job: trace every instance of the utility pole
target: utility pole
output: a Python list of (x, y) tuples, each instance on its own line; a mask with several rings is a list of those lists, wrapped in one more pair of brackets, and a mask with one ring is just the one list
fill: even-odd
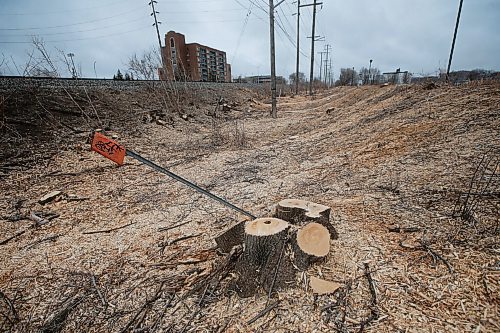
[(460, 0), (459, 9), (458, 11), (456, 23), (454, 33), (449, 59), (447, 70), (446, 78), (447, 82), (449, 80), (449, 76), (451, 65), (453, 55), (455, 44), (457, 34), (458, 30), (461, 12), (462, 8), (463, 0)]
[(155, 21), (156, 22), (152, 25), (156, 27), (157, 34), (160, 50), (160, 54), (161, 52), (161, 46), (162, 48), (161, 38), (158, 25), (162, 23), (160, 22), (159, 21), (158, 23), (156, 14), (160, 13), (156, 11), (154, 5), (158, 1), (152, 0), (148, 4), (152, 7), (152, 11), (151, 16), (153, 16)]
[(276, 78), (275, 57), (275, 42), (274, 19), (274, 9), (286, 0), (281, 0), (278, 4), (274, 5), (274, 0), (269, 0), (269, 5), (270, 27), (270, 39), (271, 71), (271, 87), (272, 101), (271, 118), (277, 118), (276, 83)]
[(327, 82), (328, 64), (329, 60), (329, 55), (331, 46), (332, 45), (329, 44), (325, 45), (326, 60), (325, 61), (325, 71), (324, 69), (325, 75), (324, 74), (325, 79), (325, 85)]
[(329, 80), (328, 87), (330, 88), (332, 85), (332, 59), (330, 58), (329, 70), (328, 77), (329, 75)]
[(314, 4), (301, 5), (300, 7), (314, 6), (313, 7), (313, 19), (312, 26), (311, 45), (311, 59), (310, 72), (309, 91), (309, 95), (312, 95), (312, 91), (314, 75), (314, 43), (316, 40), (315, 32), (316, 16), (316, 7), (323, 4), (322, 2), (318, 3), (317, 0), (314, 0)]
[(297, 30), (296, 35), (297, 33), (297, 38), (296, 63), (296, 67), (295, 88), (295, 94), (298, 95), (299, 85), (299, 67), (300, 51), (299, 47), (300, 39), (300, 6), (300, 0), (297, 0)]
[(319, 59), (321, 59), (320, 62), (320, 75), (319, 80), (322, 81), (322, 72), (323, 58), (323, 54), (327, 52), (317, 52), (319, 53), (321, 58)]

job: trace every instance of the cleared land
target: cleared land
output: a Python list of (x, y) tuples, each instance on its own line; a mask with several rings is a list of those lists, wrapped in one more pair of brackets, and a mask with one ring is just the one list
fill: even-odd
[[(38, 89), (0, 90), (1, 139), (0, 174), (0, 253), (0, 330), (23, 332), (40, 330), (70, 332), (170, 331), (175, 332), (361, 332), (499, 332), (499, 303), (500, 299), (499, 212), (500, 83), (488, 82), (459, 86), (402, 86), (337, 88), (311, 99), (304, 96), (280, 98), (278, 120), (269, 119), (269, 103), (252, 89), (231, 88), (224, 92), (203, 89), (179, 92), (164, 100), (161, 89), (97, 90)], [(216, 252), (214, 238), (242, 217), (130, 159), (120, 168), (91, 151), (86, 141), (91, 128), (109, 128), (124, 145), (261, 217), (270, 216), (280, 199), (297, 198), (329, 206), (339, 238), (331, 241), (332, 251), (324, 262), (313, 265), (300, 279), (298, 287), (273, 293), (270, 312), (252, 321), (266, 307), (267, 295), (243, 299), (228, 290), (231, 274), (222, 279), (208, 279), (224, 257)], [(487, 196), (477, 196), (473, 219), (451, 217), (459, 195), (471, 192), (471, 180), (482, 158), (490, 159)], [(305, 281), (312, 276), (339, 283), (342, 287), (333, 295), (314, 296)], [(48, 223), (35, 227), (29, 217), (35, 212), (58, 214)], [(232, 109), (213, 116), (216, 96), (224, 95)], [(37, 200), (54, 189), (63, 193), (43, 206)], [(368, 267), (375, 289), (375, 302), (366, 274)], [(165, 104), (172, 111), (164, 114)]]

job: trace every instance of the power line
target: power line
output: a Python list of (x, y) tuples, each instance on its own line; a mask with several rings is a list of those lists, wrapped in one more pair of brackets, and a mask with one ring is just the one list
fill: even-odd
[[(36, 35), (43, 36), (64, 35), (65, 35), (84, 32), (95, 31), (105, 29), (112, 27), (128, 24), (132, 22), (145, 21), (145, 17), (142, 17), (137, 19), (131, 20), (129, 20), (115, 24), (107, 25), (90, 29), (79, 30), (75, 31), (60, 32), (48, 33), (40, 33)], [(29, 37), (34, 35), (32, 34), (18, 34), (14, 35), (0, 35), (0, 37), (4, 38), (5, 37)]]
[[(70, 42), (77, 41), (87, 40), (91, 40), (105, 38), (114, 36), (121, 35), (146, 29), (147, 28), (149, 29), (150, 26), (145, 26), (147, 27), (143, 27), (136, 29), (126, 31), (112, 34), (105, 35), (86, 38), (76, 38), (64, 40), (53, 40), (43, 41), (46, 43)], [(10, 42), (0, 41), (0, 44), (31, 44), (34, 42), (30, 41), (16, 41)]]
[(30, 30), (34, 30), (51, 29), (67, 27), (80, 25), (102, 21), (117, 17), (133, 12), (137, 12), (137, 8), (143, 8), (143, 6), (138, 7), (134, 7), (134, 9), (123, 12), (110, 16), (102, 18), (86, 21), (68, 24), (52, 26), (42, 27), (19, 28), (0, 28), (0, 31), (15, 31)]
[[(239, 22), (242, 20), (231, 19), (229, 20), (198, 20), (188, 21), (184, 20), (178, 21), (169, 21), (169, 23), (220, 23), (235, 22)], [(0, 44), (30, 44), (33, 42), (29, 41), (0, 41)], [(100, 38), (103, 36), (96, 36), (98, 37), (93, 37), (77, 39), (59, 40), (45, 41), (48, 42), (66, 42), (76, 40), (87, 40), (95, 38)], [(32, 34), (28, 35), (20, 35), (17, 37), (27, 37), (38, 36), (38, 34)], [(131, 31), (137, 31), (142, 29), (144, 28), (140, 28)], [(47, 36), (44, 34), (39, 34), (41, 36)], [(85, 32), (86, 30), (84, 31), (78, 31), (81, 32)], [(122, 33), (118, 32), (117, 35)], [(256, 20), (254, 19), (248, 19), (251, 20)]]
[(73, 12), (79, 12), (89, 10), (98, 9), (111, 6), (118, 4), (120, 4), (123, 6), (124, 1), (122, 0), (121, 1), (117, 1), (110, 3), (98, 6), (87, 7), (81, 8), (77, 8), (65, 10), (52, 11), (48, 12), (44, 12), (22, 13), (0, 13), (0, 15), (5, 16), (39, 16), (57, 14)]
[(252, 6), (252, 4), (250, 4), (245, 19), (242, 29), (239, 35), (235, 49), (233, 53), (233, 55), (231, 63), (234, 64), (234, 61), (238, 50), (240, 45), (241, 39), (246, 29), (246, 27), (248, 23), (249, 18), (252, 12), (251, 10)]

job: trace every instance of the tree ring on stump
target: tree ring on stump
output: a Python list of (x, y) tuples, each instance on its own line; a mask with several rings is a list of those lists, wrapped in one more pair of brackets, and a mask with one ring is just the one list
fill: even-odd
[(299, 199), (284, 199), (277, 204), (274, 216), (276, 217), (297, 225), (302, 225), (308, 222), (316, 222), (321, 224), (327, 228), (330, 234), (331, 239), (337, 239), (338, 235), (336, 229), (330, 222), (330, 218), (331, 208), (321, 204)]
[(281, 232), (289, 227), (289, 223), (283, 220), (275, 218), (259, 218), (254, 220), (247, 223), (245, 227), (245, 234), (255, 236), (270, 236)]
[(313, 222), (308, 224), (302, 228), (297, 232), (297, 244), (304, 253), (317, 257), (322, 257), (326, 256), (329, 252), (330, 248), (330, 234), (327, 228), (322, 225), (318, 223)]

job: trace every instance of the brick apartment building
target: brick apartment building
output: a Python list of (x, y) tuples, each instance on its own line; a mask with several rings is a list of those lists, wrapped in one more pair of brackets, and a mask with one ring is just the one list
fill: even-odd
[(159, 69), (159, 73), (160, 79), (196, 81), (223, 82), (231, 82), (231, 66), (227, 62), (226, 53), (222, 51), (203, 45), (196, 43), (192, 43), (186, 44), (184, 35), (170, 30), (165, 36), (165, 45), (161, 50), (164, 69)]

